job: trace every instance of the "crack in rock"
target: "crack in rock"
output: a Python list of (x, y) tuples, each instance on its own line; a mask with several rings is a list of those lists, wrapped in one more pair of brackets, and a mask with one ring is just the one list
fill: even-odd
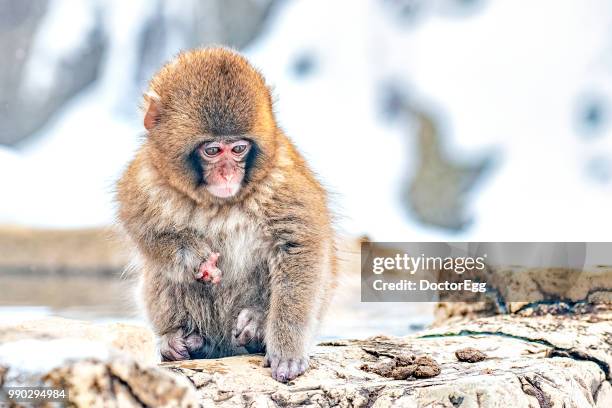
[(540, 408), (552, 408), (551, 402), (549, 398), (542, 390), (540, 386), (540, 382), (535, 378), (531, 379), (525, 376), (519, 377), (523, 391), (526, 394), (536, 398), (539, 404)]

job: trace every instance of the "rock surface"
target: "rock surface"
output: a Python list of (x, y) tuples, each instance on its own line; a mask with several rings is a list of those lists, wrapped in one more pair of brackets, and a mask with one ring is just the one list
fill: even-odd
[(115, 359), (107, 362), (91, 359), (71, 363), (53, 370), (43, 378), (48, 385), (69, 389), (70, 401), (75, 405), (81, 407), (107, 406), (136, 407), (198, 407), (198, 400), (195, 390), (187, 379), (181, 376), (175, 375), (165, 370), (150, 366), (142, 365), (128, 359)]
[(488, 267), (484, 272), (472, 271), (459, 275), (451, 271), (442, 272), (439, 277), (440, 281), (454, 281), (466, 279), (487, 283), (492, 290), (484, 294), (474, 294), (474, 302), (441, 302), (436, 305), (434, 325), (448, 325), (449, 322), (501, 314), (512, 314), (522, 316), (553, 314), (573, 314), (596, 313), (599, 308), (607, 309), (612, 302), (612, 267), (602, 265), (579, 269), (563, 268), (529, 268), (516, 266)]
[[(92, 406), (94, 401), (103, 406), (210, 406), (233, 407), (309, 406), (380, 407), (393, 406), (416, 407), (589, 407), (602, 408), (612, 406), (611, 366), (612, 362), (612, 310), (600, 307), (595, 313), (532, 316), (500, 315), (453, 323), (403, 338), (377, 337), (361, 340), (342, 340), (323, 343), (316, 347), (312, 356), (311, 367), (305, 375), (287, 384), (278, 383), (270, 377), (269, 368), (262, 367), (262, 355), (250, 355), (210, 360), (195, 360), (157, 365), (135, 362), (127, 357), (141, 355), (137, 345), (142, 343), (142, 328), (108, 326), (124, 335), (99, 336), (98, 327), (78, 322), (62, 323), (68, 335), (76, 335), (76, 328), (81, 327), (93, 337), (107, 339), (123, 350), (121, 358), (112, 354), (105, 360), (88, 358), (67, 362), (42, 374), (40, 381), (50, 385), (67, 387), (75, 406)], [(408, 354), (411, 361), (436, 361), (441, 372), (429, 378), (409, 377), (405, 380), (395, 380), (366, 369), (389, 360), (404, 361)], [(52, 321), (20, 325), (21, 334), (40, 339), (58, 323)], [(455, 352), (469, 346), (486, 354), (486, 360), (471, 363), (458, 361)], [(1, 331), (0, 348), (20, 336)], [(11, 373), (16, 367), (9, 367), (4, 379), (14, 385)], [(126, 341), (124, 348), (118, 338)]]
[(82, 407), (108, 406), (135, 407), (149, 406), (154, 407), (198, 407), (198, 398), (192, 384), (184, 377), (157, 366), (158, 361), (153, 334), (145, 327), (119, 323), (109, 324), (97, 324), (60, 318), (47, 318), (14, 325), (0, 326), (0, 407), (6, 399), (3, 387), (16, 386), (52, 386), (68, 389), (71, 403), (75, 406)]
[[(609, 312), (596, 315), (519, 317), (495, 316), (426, 331), (418, 335), (401, 338), (378, 337), (365, 340), (352, 340), (324, 343), (318, 346), (313, 356), (312, 367), (305, 375), (286, 385), (277, 383), (270, 378), (268, 370), (261, 367), (261, 356), (244, 356), (218, 360), (204, 360), (163, 364), (191, 379), (205, 404), (231, 407), (252, 406), (344, 406), (469, 407), (612, 407), (612, 389), (610, 383), (610, 365), (612, 361), (612, 316)], [(441, 366), (441, 375), (424, 379), (394, 380), (360, 369), (364, 363), (372, 363), (407, 352), (434, 358)], [(473, 363), (459, 362), (454, 354), (456, 349), (472, 347), (487, 353), (487, 360)]]

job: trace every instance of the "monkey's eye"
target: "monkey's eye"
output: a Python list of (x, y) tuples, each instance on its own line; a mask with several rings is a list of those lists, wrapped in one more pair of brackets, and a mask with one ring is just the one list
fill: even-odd
[(220, 153), (221, 149), (219, 147), (211, 146), (213, 147), (208, 147), (204, 149), (205, 154), (209, 156), (214, 156)]
[(232, 148), (232, 152), (238, 154), (243, 153), (246, 149), (247, 145), (245, 144), (240, 144), (242, 145), (237, 145)]

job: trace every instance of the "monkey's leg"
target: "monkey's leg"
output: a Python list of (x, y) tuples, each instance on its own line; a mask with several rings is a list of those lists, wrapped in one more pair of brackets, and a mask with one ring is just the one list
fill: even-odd
[(263, 343), (264, 335), (265, 315), (261, 310), (248, 308), (244, 308), (240, 312), (236, 320), (235, 326), (232, 332), (232, 343), (236, 346), (242, 346), (246, 348), (249, 353), (256, 353), (265, 351)]
[(196, 333), (193, 333), (186, 335), (183, 329), (180, 329), (175, 332), (163, 335), (160, 340), (160, 351), (163, 361), (171, 361), (186, 360), (198, 356), (205, 345), (205, 341), (204, 337)]

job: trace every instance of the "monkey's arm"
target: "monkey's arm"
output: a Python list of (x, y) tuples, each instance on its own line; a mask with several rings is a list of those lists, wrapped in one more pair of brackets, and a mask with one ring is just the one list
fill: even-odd
[(276, 265), (271, 268), (272, 280), (270, 307), (266, 324), (265, 337), (266, 350), (265, 365), (269, 365), (272, 370), (272, 377), (279, 381), (285, 382), (293, 379), (304, 372), (308, 365), (308, 345), (314, 333), (316, 323), (314, 309), (316, 299), (312, 294), (316, 289), (316, 283), (313, 275), (307, 274), (300, 277), (299, 269), (308, 268), (314, 270), (321, 267), (304, 260), (292, 259), (288, 257), (281, 257)]
[(174, 215), (188, 213), (191, 203), (185, 203), (176, 192), (158, 177), (149, 163), (152, 159), (142, 152), (130, 165), (118, 184), (119, 220), (138, 249), (149, 270), (154, 270), (175, 282), (193, 281), (201, 264), (206, 262), (213, 253), (209, 244), (201, 232), (188, 226), (186, 217), (181, 218)]
[(211, 250), (204, 237), (192, 230), (187, 229), (178, 231), (148, 231), (137, 243), (139, 248), (150, 264), (175, 282), (189, 282), (200, 276), (207, 281), (203, 275), (207, 273), (211, 274), (208, 278), (212, 279), (216, 268), (216, 261), (219, 255)]
[(319, 310), (325, 299), (326, 293), (325, 286), (331, 282), (330, 262), (333, 245), (325, 210), (320, 213), (326, 215), (320, 218), (314, 210), (300, 209), (301, 203), (283, 204), (288, 210), (280, 213), (272, 223), (277, 244), (269, 263), (271, 288), (270, 303), (265, 333), (266, 355), (266, 363), (271, 366), (273, 378), (282, 382), (291, 380), (304, 372), (308, 365), (308, 349), (317, 329)]

